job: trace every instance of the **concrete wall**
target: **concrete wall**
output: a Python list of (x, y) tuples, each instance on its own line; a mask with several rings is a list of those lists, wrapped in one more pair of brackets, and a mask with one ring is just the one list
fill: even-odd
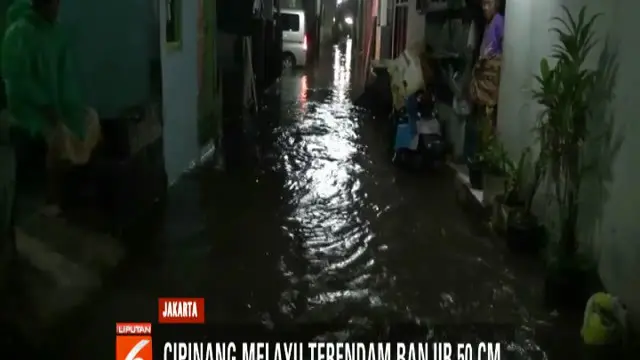
[(163, 90), (164, 141), (165, 163), (168, 180), (171, 185), (182, 174), (199, 155), (198, 134), (198, 99), (197, 58), (198, 54), (197, 41), (197, 27), (198, 1), (182, 1), (182, 41), (180, 47), (175, 48), (165, 45), (165, 35), (166, 9), (165, 0), (161, 0), (160, 13), (161, 24), (160, 29), (160, 39), (162, 62)]
[[(337, 0), (325, 0), (322, 4), (321, 35), (321, 42), (327, 43), (332, 41), (332, 31), (337, 8)], [(360, 24), (357, 20), (355, 24)]]
[[(598, 170), (585, 180), (580, 223), (580, 236), (584, 244), (593, 246), (593, 251), (599, 263), (601, 276), (608, 290), (620, 296), (627, 304), (637, 320), (640, 312), (640, 285), (636, 275), (640, 269), (640, 227), (637, 220), (637, 211), (640, 200), (640, 193), (634, 189), (640, 181), (640, 170), (635, 167), (640, 149), (640, 127), (637, 120), (637, 107), (640, 102), (637, 86), (640, 82), (640, 71), (637, 66), (637, 60), (640, 56), (640, 48), (632, 45), (636, 42), (637, 19), (640, 14), (640, 2), (632, 0), (609, 1), (605, 0), (555, 0), (543, 1), (521, 0), (507, 0), (505, 47), (498, 125), (502, 140), (514, 157), (522, 147), (533, 142), (530, 130), (534, 123), (538, 109), (529, 96), (534, 85), (530, 75), (537, 72), (540, 58), (549, 55), (554, 39), (548, 31), (551, 25), (549, 18), (560, 14), (560, 5), (566, 5), (576, 11), (584, 4), (588, 4), (590, 12), (602, 12), (604, 16), (600, 19), (597, 34), (603, 41), (608, 39), (609, 50), (615, 55), (614, 59), (618, 66), (613, 93), (616, 98), (594, 118), (594, 132), (600, 132), (599, 124), (611, 116), (614, 121), (614, 134), (622, 136), (623, 142), (617, 153), (611, 143), (590, 141), (585, 145), (588, 155), (599, 160)], [(603, 46), (595, 49), (595, 57), (589, 61), (596, 67)], [(550, 224), (553, 219), (547, 219)]]
[(378, 6), (375, 40), (375, 44), (374, 59), (377, 60), (390, 56), (389, 52), (390, 46), (390, 38), (389, 34), (391, 28), (389, 24), (390, 14), (390, 6), (392, 2), (388, 0), (380, 0)]
[(426, 24), (424, 15), (418, 13), (416, 9), (417, 1), (419, 0), (409, 0), (408, 3), (409, 8), (408, 15), (408, 25), (407, 38), (407, 45), (410, 46), (415, 43), (424, 41), (425, 29), (425, 24)]
[(148, 100), (150, 93), (150, 61), (154, 55), (155, 46), (150, 40), (152, 32), (157, 31), (154, 26), (152, 3), (144, 0), (115, 0), (97, 3), (77, 0), (61, 1), (61, 10), (60, 19), (63, 25), (68, 28), (76, 59), (78, 75), (87, 103), (96, 108), (101, 117), (111, 117), (119, 115), (124, 108), (142, 103)]

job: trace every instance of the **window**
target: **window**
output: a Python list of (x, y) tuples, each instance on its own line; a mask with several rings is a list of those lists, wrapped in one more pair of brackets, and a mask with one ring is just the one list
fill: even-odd
[(394, 10), (393, 34), (392, 47), (392, 58), (396, 58), (404, 51), (406, 47), (408, 22), (409, 6), (396, 6)]
[(182, 0), (166, 0), (166, 22), (165, 26), (166, 38), (166, 42), (170, 44), (180, 44), (181, 40), (181, 20)]
[(289, 31), (296, 32), (300, 30), (300, 19), (299, 15), (282, 13), (281, 16), (282, 26), (282, 30), (285, 31)]

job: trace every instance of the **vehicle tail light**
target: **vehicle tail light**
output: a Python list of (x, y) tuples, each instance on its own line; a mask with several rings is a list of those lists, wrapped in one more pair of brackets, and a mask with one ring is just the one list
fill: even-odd
[(307, 36), (305, 33), (303, 40), (303, 50), (307, 51), (308, 43)]

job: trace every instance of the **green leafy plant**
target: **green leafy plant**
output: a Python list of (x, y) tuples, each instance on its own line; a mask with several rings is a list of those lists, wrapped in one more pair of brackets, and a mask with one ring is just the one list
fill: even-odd
[(517, 162), (512, 161), (507, 155), (503, 161), (506, 175), (507, 175), (504, 185), (503, 194), (507, 203), (522, 203), (523, 188), (525, 187), (525, 172), (527, 164), (527, 161), (531, 153), (530, 148), (526, 148), (521, 154)]
[(545, 162), (544, 155), (541, 150), (541, 152), (536, 160), (534, 164), (533, 175), (528, 185), (529, 186), (526, 193), (524, 201), (525, 211), (530, 214), (531, 212), (533, 201), (541, 183), (545, 172)]
[(476, 156), (476, 162), (480, 163), (487, 171), (502, 175), (507, 172), (507, 162), (509, 159), (508, 154), (501, 142), (498, 139), (497, 135), (491, 135), (484, 139), (483, 140), (482, 147)]
[(562, 258), (570, 258), (576, 255), (578, 246), (576, 230), (579, 206), (578, 202), (583, 174), (583, 145), (588, 134), (587, 121), (590, 115), (590, 100), (595, 90), (596, 71), (584, 67), (585, 60), (595, 45), (593, 27), (599, 15), (587, 17), (585, 6), (581, 9), (577, 17), (573, 16), (567, 8), (563, 6), (564, 16), (553, 19), (560, 24), (551, 30), (558, 35), (559, 42), (553, 46), (552, 58), (556, 65), (551, 65), (549, 59), (541, 59), (540, 72), (535, 78), (540, 88), (534, 92), (534, 99), (544, 108), (539, 117), (535, 128), (541, 149), (539, 176), (542, 177), (542, 172), (548, 172), (550, 178), (553, 182), (554, 197), (559, 209), (561, 230), (558, 255)]
[[(517, 163), (507, 158), (507, 178), (504, 185), (504, 203), (511, 206), (508, 216), (509, 221), (520, 224), (522, 226), (529, 226), (533, 227), (537, 226), (538, 221), (531, 211), (531, 204), (537, 190), (540, 179), (537, 171), (534, 171), (534, 175), (532, 179), (527, 178), (527, 172), (531, 155), (531, 148), (527, 147), (521, 153)], [(537, 162), (535, 168), (539, 167)]]
[(495, 109), (489, 106), (484, 109), (484, 114), (478, 119), (479, 123), (478, 140), (480, 147), (478, 151), (472, 160), (472, 162), (484, 168), (487, 172), (502, 175), (507, 171), (506, 166), (506, 162), (509, 158), (508, 154), (493, 127), (492, 117), (495, 113)]

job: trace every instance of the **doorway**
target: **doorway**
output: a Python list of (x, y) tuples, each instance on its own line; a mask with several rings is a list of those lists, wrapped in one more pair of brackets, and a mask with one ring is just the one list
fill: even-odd
[(396, 0), (393, 8), (392, 45), (392, 49), (391, 58), (395, 58), (401, 54), (406, 47), (408, 25), (409, 5), (408, 0)]
[(215, 140), (219, 132), (220, 108), (220, 90), (215, 42), (217, 29), (216, 0), (199, 0), (198, 27), (198, 137), (200, 146), (204, 146)]

